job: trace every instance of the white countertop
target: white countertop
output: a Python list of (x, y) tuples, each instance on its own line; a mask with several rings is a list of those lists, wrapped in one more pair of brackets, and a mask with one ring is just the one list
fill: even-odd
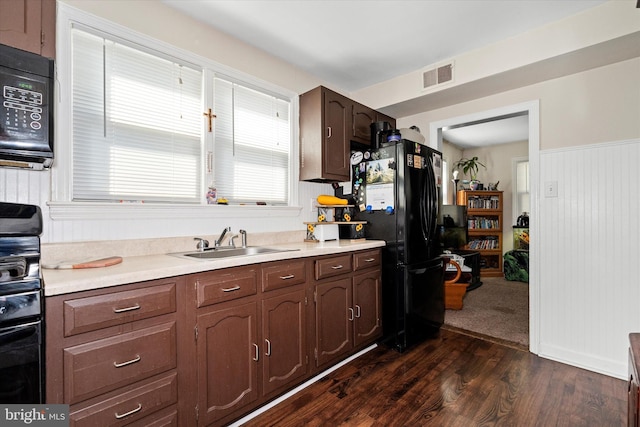
[(339, 240), (334, 241), (315, 243), (291, 243), (272, 245), (262, 245), (271, 248), (292, 249), (294, 251), (270, 253), (256, 255), (208, 260), (194, 259), (165, 254), (124, 257), (122, 263), (108, 267), (70, 270), (42, 269), (45, 296), (53, 296), (69, 293), (103, 288), (125, 284), (233, 267), (258, 263), (342, 253), (381, 247), (385, 245), (384, 241), (373, 240), (355, 241)]

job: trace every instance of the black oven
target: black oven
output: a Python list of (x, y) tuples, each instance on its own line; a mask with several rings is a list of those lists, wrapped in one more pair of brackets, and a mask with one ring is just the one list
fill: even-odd
[(43, 296), (40, 273), (40, 236), (42, 229), (42, 216), (38, 206), (0, 202), (0, 403), (7, 404), (44, 403), (44, 347)]
[(36, 54), (0, 44), (0, 166), (27, 168), (40, 170), (51, 166), (53, 159), (53, 89), (54, 61)]

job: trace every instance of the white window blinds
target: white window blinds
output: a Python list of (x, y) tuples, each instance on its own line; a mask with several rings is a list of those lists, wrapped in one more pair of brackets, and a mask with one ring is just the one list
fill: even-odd
[(249, 203), (264, 201), (271, 205), (287, 205), (289, 197), (289, 170), (291, 137), (290, 116), (290, 101), (217, 77), (214, 86), (215, 110), (215, 140), (214, 144), (215, 186), (219, 197), (227, 198), (230, 202)]
[(188, 203), (200, 203), (202, 199), (202, 140), (201, 136), (202, 116), (202, 72), (158, 53), (154, 54), (76, 28), (72, 30), (73, 55), (72, 62), (73, 167), (72, 188), (74, 200), (130, 201)]

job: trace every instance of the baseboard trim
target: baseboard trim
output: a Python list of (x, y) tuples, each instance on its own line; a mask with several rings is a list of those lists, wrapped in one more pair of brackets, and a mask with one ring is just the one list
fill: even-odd
[(233, 423), (228, 426), (230, 427), (238, 427), (261, 414), (274, 407), (283, 401), (298, 393), (332, 372), (347, 364), (372, 350), (376, 348), (378, 344), (374, 344), (360, 351), (331, 367), (323, 371), (295, 388), (272, 401), (262, 406)]

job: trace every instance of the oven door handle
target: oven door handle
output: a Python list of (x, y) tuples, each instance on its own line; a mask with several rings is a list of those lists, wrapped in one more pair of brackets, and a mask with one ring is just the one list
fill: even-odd
[(16, 280), (24, 278), (27, 272), (27, 263), (25, 259), (20, 257), (7, 257), (0, 261), (0, 282), (12, 280)]
[(0, 346), (12, 343), (29, 337), (38, 332), (35, 325), (32, 324), (30, 325), (14, 327), (9, 330), (0, 332)]

